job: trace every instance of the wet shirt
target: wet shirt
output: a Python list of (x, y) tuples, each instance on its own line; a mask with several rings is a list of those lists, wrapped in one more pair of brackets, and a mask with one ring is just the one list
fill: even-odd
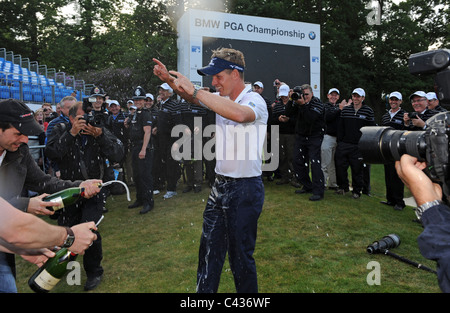
[(236, 99), (235, 102), (251, 108), (255, 114), (255, 120), (250, 123), (238, 123), (216, 114), (216, 166), (215, 170), (217, 174), (235, 178), (250, 177), (258, 176), (262, 174), (262, 161), (263, 145), (267, 129), (268, 112), (266, 102), (258, 93), (251, 91), (251, 87), (247, 86)]
[(146, 126), (152, 126), (153, 120), (149, 110), (144, 108), (136, 111), (133, 115), (129, 117), (130, 119), (129, 123), (130, 127), (130, 141), (135, 144), (142, 142), (145, 133), (143, 128)]

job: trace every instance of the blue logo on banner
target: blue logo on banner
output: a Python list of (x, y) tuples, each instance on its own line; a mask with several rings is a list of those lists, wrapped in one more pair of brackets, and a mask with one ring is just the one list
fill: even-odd
[(314, 40), (316, 37), (316, 35), (314, 31), (311, 31), (309, 34), (309, 38), (312, 40)]
[(191, 46), (191, 52), (200, 53), (201, 51), (201, 50), (200, 46)]
[(319, 63), (319, 57), (317, 57), (313, 56), (312, 58), (312, 62), (315, 63)]

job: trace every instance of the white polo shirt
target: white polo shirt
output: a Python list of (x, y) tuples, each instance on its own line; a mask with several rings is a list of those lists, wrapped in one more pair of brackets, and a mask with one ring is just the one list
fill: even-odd
[(262, 156), (267, 127), (268, 112), (266, 103), (262, 97), (257, 93), (252, 91), (251, 86), (247, 86), (236, 99), (235, 102), (251, 108), (254, 112), (256, 117), (254, 121), (250, 123), (238, 123), (225, 118), (216, 113), (216, 141), (215, 145), (216, 153), (216, 165), (215, 170), (217, 174), (237, 178), (261, 176), (262, 172)]

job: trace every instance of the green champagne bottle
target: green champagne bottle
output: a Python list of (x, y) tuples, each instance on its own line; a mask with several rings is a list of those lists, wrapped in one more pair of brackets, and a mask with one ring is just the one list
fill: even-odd
[(56, 211), (65, 207), (76, 203), (80, 198), (84, 196), (84, 188), (76, 187), (72, 187), (74, 188), (68, 188), (47, 196), (43, 198), (43, 201), (61, 203), (61, 205), (55, 206), (49, 206), (46, 208), (52, 211)]
[(28, 284), (32, 290), (38, 293), (46, 293), (50, 292), (63, 277), (67, 271), (67, 266), (70, 261), (74, 261), (78, 255), (73, 253), (66, 248), (61, 248), (56, 254), (53, 258), (48, 259), (45, 264), (36, 271), (29, 279)]

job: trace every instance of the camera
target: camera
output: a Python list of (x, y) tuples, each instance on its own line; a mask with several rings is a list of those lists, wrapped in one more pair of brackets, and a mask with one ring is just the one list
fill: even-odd
[[(424, 131), (409, 131), (395, 130), (390, 127), (365, 127), (361, 128), (362, 135), (359, 142), (359, 149), (362, 155), (364, 162), (376, 164), (379, 163), (391, 163), (399, 160), (403, 154), (407, 154), (417, 158), (421, 162), (426, 161), (428, 167), (424, 170), (433, 182), (438, 182), (442, 184), (443, 191), (446, 196), (450, 196), (449, 188), (450, 180), (449, 156), (450, 112), (443, 112), (433, 116), (426, 121), (426, 126)], [(409, 69), (411, 74), (425, 74), (436, 73), (437, 92), (439, 100), (445, 103), (450, 103), (450, 50), (442, 49), (443, 50), (428, 51), (414, 54), (409, 57)], [(415, 118), (414, 112), (409, 114), (409, 118)]]
[(408, 115), (409, 119), (417, 119), (418, 117), (418, 113), (416, 112), (409, 112)]
[(436, 92), (438, 98), (443, 105), (450, 105), (450, 49), (440, 49), (437, 50), (421, 52), (414, 54), (409, 57), (409, 70), (411, 74), (419, 75), (432, 74), (436, 74), (435, 78)]
[(369, 254), (383, 253), (387, 250), (389, 250), (398, 247), (400, 244), (400, 239), (398, 235), (394, 234), (391, 234), (384, 237), (380, 240), (374, 242), (367, 247), (366, 250)]
[(291, 98), (293, 101), (297, 101), (300, 97), (303, 97), (303, 91), (300, 86), (297, 86), (293, 88), (293, 93), (291, 94)]
[(362, 135), (359, 142), (359, 149), (362, 155), (364, 162), (373, 164), (382, 163), (390, 163), (399, 160), (403, 154), (407, 154), (417, 158), (421, 162), (426, 161), (427, 165), (426, 174), (435, 182), (442, 182), (443, 191), (447, 197), (450, 195), (448, 187), (450, 175), (449, 158), (450, 112), (443, 112), (433, 116), (426, 121), (426, 129), (423, 131), (409, 131), (395, 130), (390, 127), (365, 127), (361, 128)]
[(94, 114), (92, 110), (91, 112), (84, 114), (82, 118), (83, 119), (87, 122), (86, 123), (96, 127), (99, 127), (104, 126), (104, 122), (103, 117), (99, 114)]

